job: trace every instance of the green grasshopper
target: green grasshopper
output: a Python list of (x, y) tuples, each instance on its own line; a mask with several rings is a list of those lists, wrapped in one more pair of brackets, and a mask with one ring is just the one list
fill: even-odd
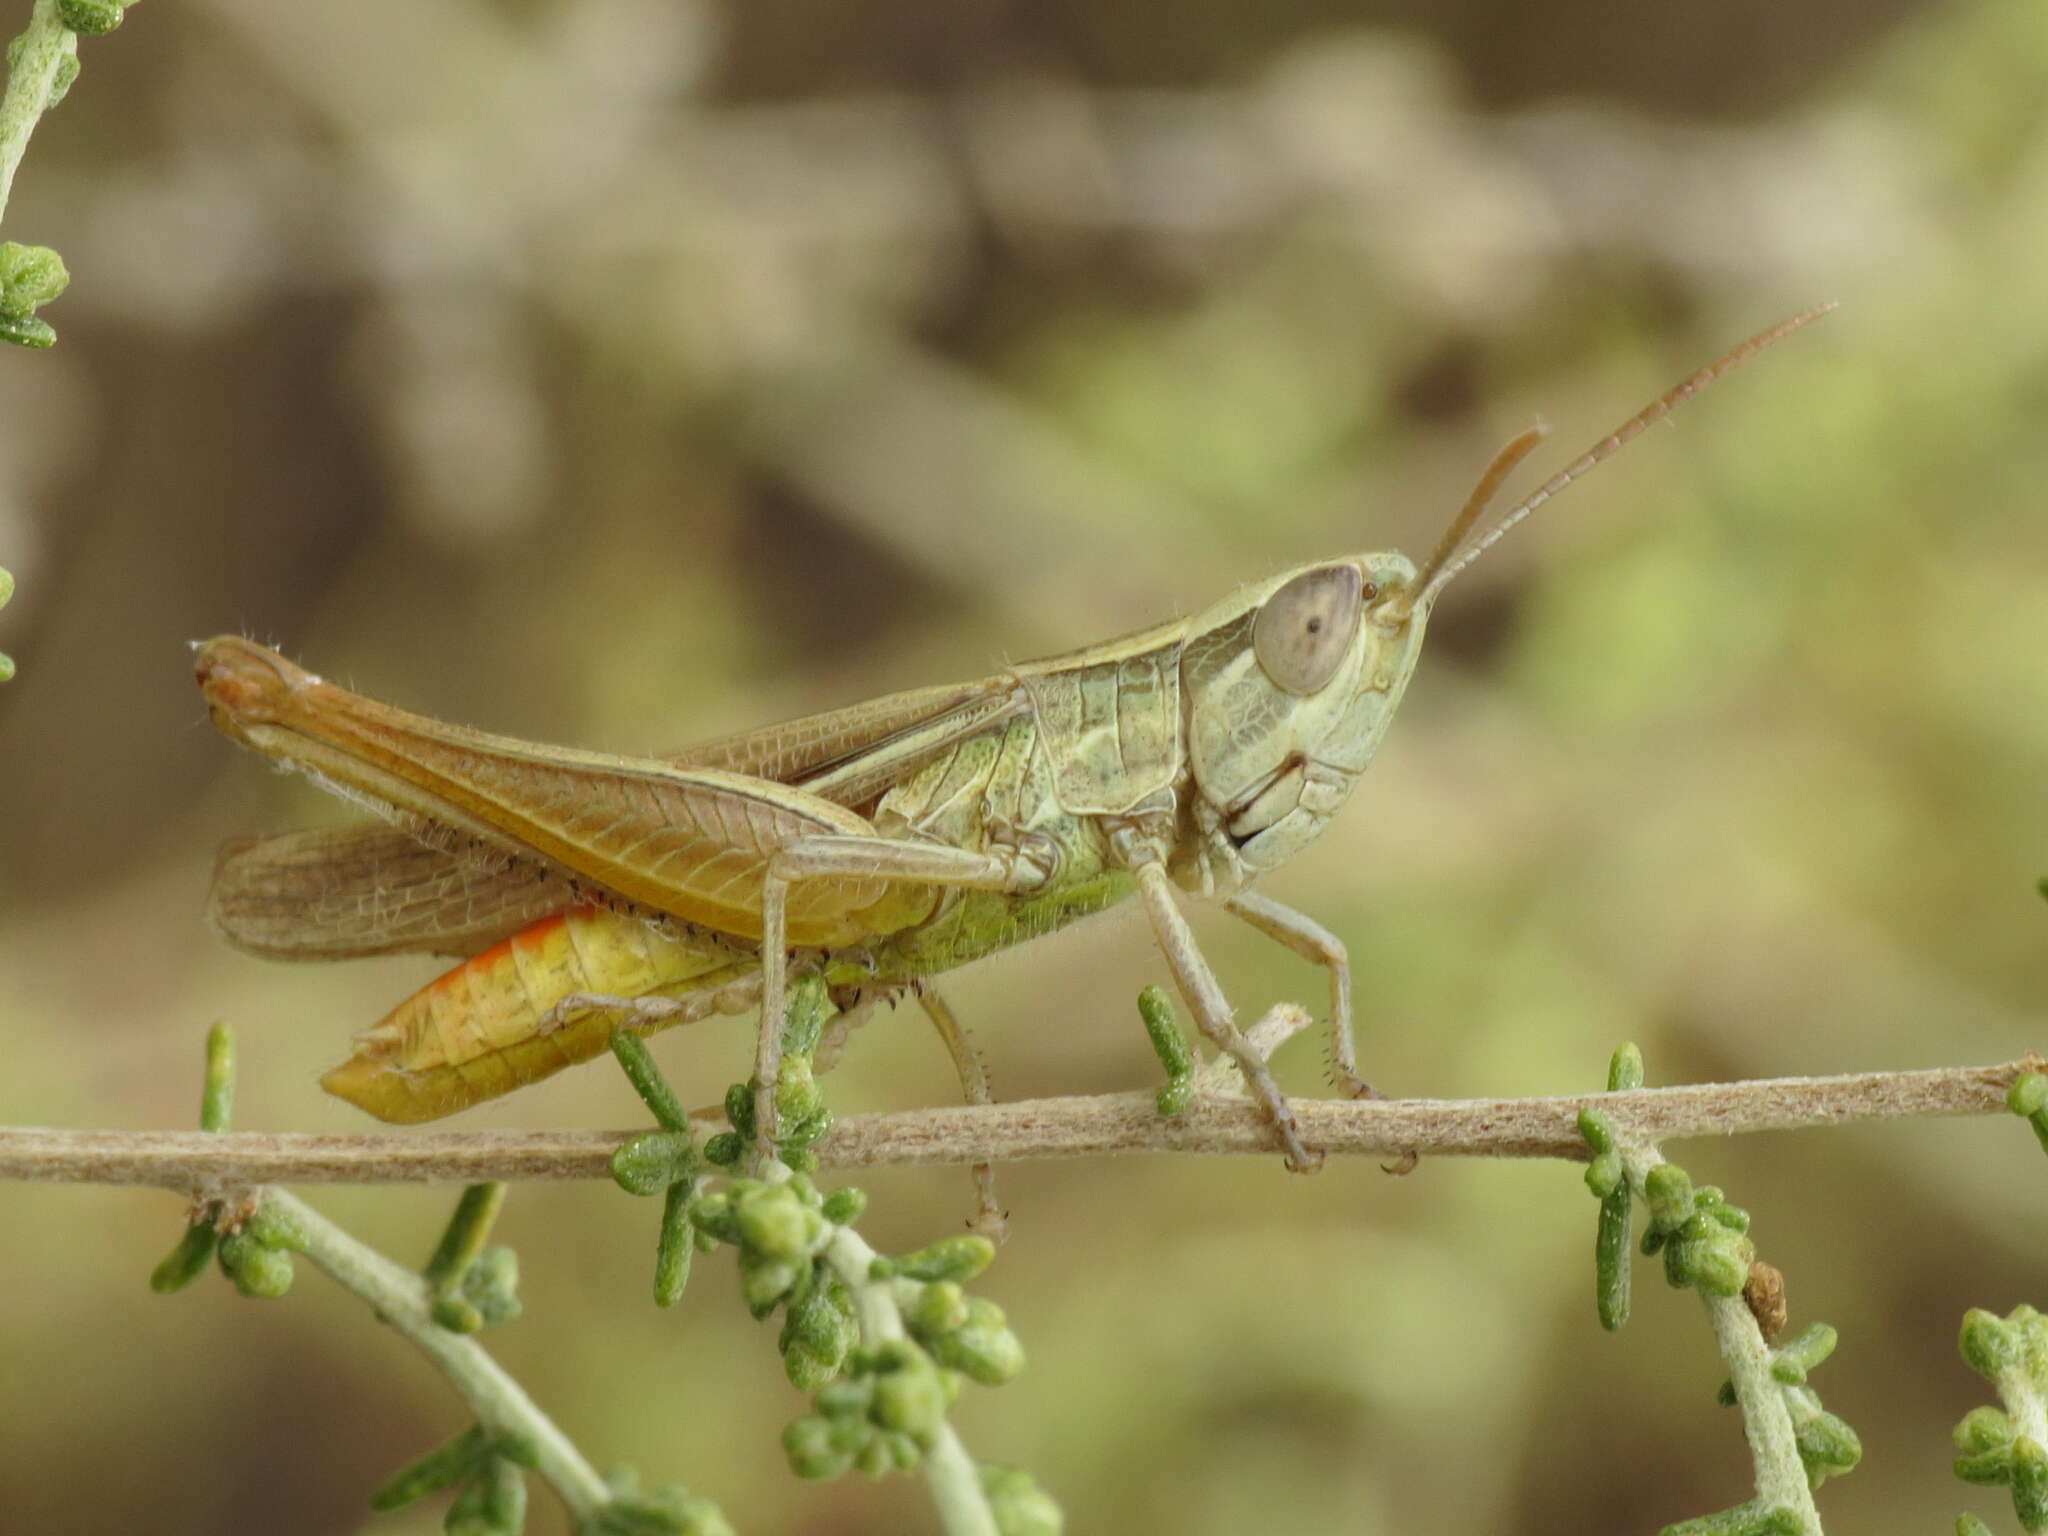
[(209, 915), (231, 942), (263, 955), (315, 959), (424, 949), (469, 957), (368, 1030), (324, 1085), (383, 1119), (415, 1122), (454, 1112), (598, 1053), (614, 1020), (638, 1029), (759, 1006), (756, 1124), (771, 1143), (784, 1002), (792, 973), (821, 974), (848, 1022), (879, 1000), (913, 990), (939, 1028), (974, 1099), (987, 1089), (930, 976), (1091, 915), (1136, 892), (1178, 988), (1203, 1033), (1236, 1063), (1293, 1170), (1319, 1165), (1262, 1059), (1248, 1044), (1182, 913), (1183, 895), (1209, 898), (1329, 974), (1331, 1067), (1341, 1093), (1370, 1095), (1354, 1060), (1350, 965), (1337, 937), (1252, 887), (1318, 836), (1367, 767), (1413, 674), (1430, 610), (1446, 584), (1523, 518), (1731, 368), (1826, 312), (1827, 305), (1788, 319), (1737, 347), (1632, 417), (1474, 538), (1472, 531), (1502, 482), (1542, 436), (1528, 430), (1502, 449), (1421, 569), (1392, 551), (1320, 561), (1245, 586), (1198, 614), (973, 682), (900, 693), (707, 744), (668, 760), (611, 756), (496, 737), (396, 710), (333, 686), (253, 642), (226, 636), (199, 645), (196, 671), (215, 722), (232, 737), (398, 820), (235, 843), (219, 863)]

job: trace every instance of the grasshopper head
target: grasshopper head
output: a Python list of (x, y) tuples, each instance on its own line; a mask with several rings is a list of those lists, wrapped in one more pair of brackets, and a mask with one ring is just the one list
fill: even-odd
[(1530, 513), (1732, 367), (1833, 309), (1824, 304), (1794, 316), (1736, 347), (1646, 407), (1474, 537), (1472, 532), (1506, 477), (1542, 438), (1543, 428), (1523, 432), (1501, 450), (1420, 570), (1398, 553), (1365, 554), (1306, 566), (1243, 589), (1191, 620), (1182, 652), (1182, 683), (1187, 702), (1189, 763), (1196, 790), (1200, 864), (1185, 875), (1198, 886), (1232, 888), (1280, 863), (1307, 844), (1342, 803), (1378, 745), (1414, 669), (1429, 611), (1447, 583)]
[(1344, 801), (1376, 749), (1415, 669), (1429, 613), (1446, 582), (1502, 530), (1468, 546), (1467, 536), (1503, 480), (1543, 435), (1532, 428), (1501, 450), (1420, 571), (1398, 552), (1372, 553), (1305, 566), (1242, 590), (1193, 620), (1183, 652), (1182, 673), (1189, 704), (1189, 760), (1199, 795), (1204, 885), (1234, 886), (1278, 865), (1312, 840)]
[(1180, 663), (1188, 713), (1188, 747), (1209, 882), (1229, 888), (1280, 863), (1312, 839), (1343, 801), (1370, 759), (1414, 669), (1433, 592), (1422, 599), (1415, 566), (1401, 554), (1383, 551), (1299, 567), (1240, 590), (1192, 620)]

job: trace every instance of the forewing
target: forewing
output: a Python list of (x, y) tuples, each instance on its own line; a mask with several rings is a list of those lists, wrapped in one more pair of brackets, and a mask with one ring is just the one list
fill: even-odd
[[(531, 857), (441, 845), (428, 830), (372, 823), (236, 841), (221, 852), (209, 901), (208, 917), (230, 943), (272, 959), (330, 959), (405, 952), (472, 955), (575, 899), (573, 884)], [(677, 766), (713, 768), (802, 787), (847, 808), (868, 804), (940, 751), (1022, 706), (1012, 678), (994, 677), (961, 684), (906, 691), (704, 743), (665, 760)]]
[[(225, 636), (200, 648), (197, 671), (217, 725), (265, 754), (305, 770), (344, 794), (353, 793), (570, 877), (585, 880), (638, 904), (722, 932), (757, 939), (766, 864), (777, 850), (812, 835), (872, 835), (864, 818), (820, 796), (739, 773), (541, 746), (460, 728), (392, 708), (336, 688), (253, 642)], [(844, 945), (921, 919), (937, 898), (927, 889), (851, 877), (806, 882), (791, 893), (788, 938), (795, 945)]]

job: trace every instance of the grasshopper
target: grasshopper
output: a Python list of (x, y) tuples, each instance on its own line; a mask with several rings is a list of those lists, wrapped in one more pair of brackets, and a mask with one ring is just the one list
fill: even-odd
[(1183, 896), (1207, 897), (1328, 973), (1330, 1064), (1339, 1092), (1369, 1096), (1354, 1059), (1350, 963), (1339, 939), (1253, 886), (1319, 835), (1366, 769), (1412, 677), (1432, 605), (1448, 583), (1516, 524), (1719, 376), (1827, 311), (1822, 305), (1759, 333), (1650, 404), (1473, 537), (1500, 484), (1543, 435), (1533, 428), (1504, 446), (1421, 567), (1393, 551), (1324, 560), (1253, 582), (1192, 616), (967, 683), (903, 692), (710, 743), (668, 759), (613, 756), (492, 736), (405, 712), (335, 687), (258, 644), (230, 635), (197, 646), (197, 675), (215, 723), (233, 738), (397, 819), (231, 844), (217, 867), (209, 916), (232, 943), (271, 957), (322, 958), (421, 950), (467, 957), (358, 1038), (353, 1056), (322, 1079), (328, 1089), (387, 1121), (430, 1120), (531, 1082), (601, 1051), (613, 1020), (637, 1029), (759, 1006), (755, 1123), (771, 1144), (784, 1001), (792, 974), (821, 975), (848, 1022), (879, 1000), (914, 991), (951, 1049), (971, 1098), (987, 1099), (975, 1060), (929, 977), (1138, 896), (1178, 989), (1207, 1039), (1234, 1060), (1293, 1170), (1318, 1166), (1264, 1060), (1248, 1044), (1182, 913)]

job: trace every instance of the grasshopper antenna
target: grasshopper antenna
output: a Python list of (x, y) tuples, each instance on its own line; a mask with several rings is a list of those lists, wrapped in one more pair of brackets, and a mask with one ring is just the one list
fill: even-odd
[(1542, 436), (1545, 428), (1533, 428), (1514, 438), (1498, 453), (1424, 567), (1409, 601), (1398, 606), (1386, 616), (1397, 623), (1416, 607), (1427, 608), (1445, 585), (1534, 511), (1719, 378), (1781, 340), (1835, 310), (1837, 303), (1827, 302), (1795, 314), (1734, 347), (1641, 410), (1512, 508), (1488, 531), (1461, 551), (1457, 549), (1505, 478)]
[(1540, 422), (1516, 436), (1499, 450), (1455, 518), (1447, 528), (1419, 574), (1415, 588), (1417, 592), (1433, 592), (1439, 584), (1436, 578), (1513, 470), (1549, 432), (1549, 425)]

